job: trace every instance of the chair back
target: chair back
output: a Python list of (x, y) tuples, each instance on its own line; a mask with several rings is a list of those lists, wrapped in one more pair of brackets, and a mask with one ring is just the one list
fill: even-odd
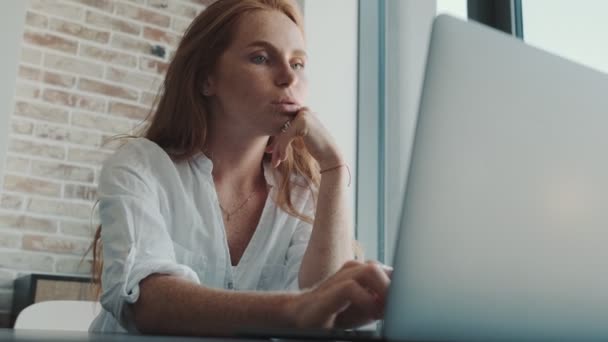
[(33, 304), (27, 307), (19, 313), (15, 322), (14, 329), (53, 330), (87, 331), (91, 323), (101, 310), (101, 306), (99, 302), (89, 301), (63, 300), (53, 300)]

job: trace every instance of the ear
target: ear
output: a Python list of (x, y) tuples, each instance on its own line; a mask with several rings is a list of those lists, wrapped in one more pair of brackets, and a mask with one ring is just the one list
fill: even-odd
[(204, 82), (203, 80), (201, 87), (203, 96), (211, 96), (215, 95), (215, 83), (210, 75)]

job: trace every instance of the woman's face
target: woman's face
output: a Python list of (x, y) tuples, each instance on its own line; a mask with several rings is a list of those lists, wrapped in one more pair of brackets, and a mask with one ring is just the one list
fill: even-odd
[(298, 26), (280, 11), (257, 11), (243, 16), (236, 27), (234, 39), (226, 51), (220, 56), (217, 66), (207, 83), (216, 120), (224, 120), (231, 125), (235, 125), (256, 135), (276, 135), (280, 130), (281, 126), (303, 106), (307, 93), (307, 80), (304, 72), (307, 59), (304, 39)]

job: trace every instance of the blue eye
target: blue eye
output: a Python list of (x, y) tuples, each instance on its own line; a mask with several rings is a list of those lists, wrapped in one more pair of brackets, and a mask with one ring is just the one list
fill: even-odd
[(252, 58), (251, 57), (251, 61), (256, 64), (262, 64), (266, 62), (267, 60), (268, 59), (264, 56), (258, 55), (260, 56), (256, 56)]

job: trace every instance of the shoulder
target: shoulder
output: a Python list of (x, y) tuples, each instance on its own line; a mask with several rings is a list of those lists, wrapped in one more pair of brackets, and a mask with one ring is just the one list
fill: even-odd
[(155, 143), (145, 138), (132, 138), (116, 150), (114, 154), (105, 161), (103, 166), (104, 168), (120, 166), (128, 166), (136, 168), (141, 168), (156, 164), (160, 162), (162, 163), (171, 162), (171, 160), (167, 153), (159, 146)]
[(103, 164), (98, 185), (101, 187), (108, 183), (122, 182), (133, 183), (148, 183), (163, 173), (166, 169), (175, 167), (173, 162), (167, 153), (159, 146), (155, 143), (145, 138), (133, 138), (117, 149)]

